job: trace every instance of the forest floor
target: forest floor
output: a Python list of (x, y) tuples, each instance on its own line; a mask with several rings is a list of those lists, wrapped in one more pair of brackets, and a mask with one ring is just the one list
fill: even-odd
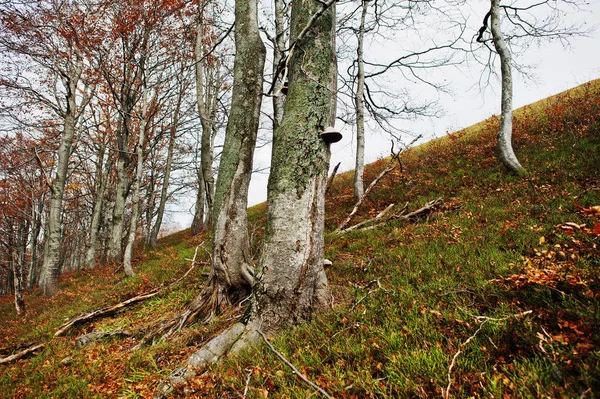
[[(350, 225), (372, 218), (393, 203), (395, 213), (407, 204), (408, 213), (441, 196), (443, 202), (431, 212), (406, 220), (394, 218), (375, 228), (339, 234), (333, 232), (353, 208), (352, 173), (338, 175), (327, 197), (326, 257), (334, 262), (327, 270), (332, 293), (332, 309), (311, 322), (270, 338), (270, 343), (304, 375), (335, 398), (393, 398), (548, 397), (594, 398), (600, 391), (600, 79), (515, 111), (514, 148), (529, 174), (523, 178), (509, 176), (499, 164), (494, 151), (497, 117), (404, 152), (400, 165), (382, 179), (362, 205)], [(149, 327), (176, 314), (198, 291), (206, 277), (209, 243), (208, 237), (192, 237), (185, 231), (163, 238), (156, 249), (138, 251), (135, 278), (127, 278), (113, 265), (62, 276), (59, 294), (48, 300), (35, 291), (26, 295), (27, 317), (16, 319), (11, 296), (0, 297), (0, 358), (36, 343), (48, 343), (34, 355), (0, 366), (0, 398), (32, 398), (151, 397), (156, 386), (207, 340), (237, 320), (245, 310), (237, 307), (208, 324), (196, 324), (150, 347), (134, 348)], [(299, 379), (266, 345), (203, 370), (173, 395), (212, 398), (306, 398), (320, 395)], [(58, 338), (52, 335), (68, 319), (170, 284), (188, 271), (197, 248), (197, 260), (203, 262), (179, 283), (115, 315), (75, 327)], [(257, 259), (266, 216), (264, 204), (249, 209), (250, 229)], [(132, 334), (125, 338), (116, 336), (78, 348), (74, 338), (92, 331), (114, 331), (124, 329)], [(366, 183), (374, 179), (390, 160), (385, 158), (366, 167)]]

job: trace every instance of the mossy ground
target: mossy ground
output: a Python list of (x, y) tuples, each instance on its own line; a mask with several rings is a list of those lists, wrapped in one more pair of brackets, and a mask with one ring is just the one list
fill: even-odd
[[(414, 222), (395, 221), (369, 231), (337, 235), (332, 232), (353, 207), (352, 173), (340, 174), (328, 196), (326, 255), (334, 264), (328, 271), (334, 308), (311, 322), (272, 338), (271, 343), (310, 379), (337, 398), (441, 397), (450, 382), (449, 397), (592, 397), (600, 391), (600, 218), (590, 207), (600, 205), (600, 81), (596, 81), (516, 111), (515, 116), (514, 147), (528, 174), (525, 178), (510, 177), (498, 163), (494, 149), (497, 117), (408, 151), (402, 158), (402, 166), (385, 177), (367, 199), (353, 223), (370, 218), (392, 203), (414, 209), (437, 197), (445, 198), (441, 209)], [(115, 316), (88, 324), (50, 342), (46, 349), (33, 357), (0, 367), (0, 397), (149, 397), (158, 383), (213, 334), (233, 322), (244, 309), (234, 309), (210, 325), (196, 325), (155, 346), (133, 352), (137, 337), (99, 342), (81, 350), (74, 347), (74, 337), (87, 331), (126, 328), (135, 331), (173, 314), (195, 295), (204, 278), (200, 267), (173, 290)], [(110, 267), (64, 276), (60, 294), (49, 300), (34, 292), (26, 296), (29, 313), (25, 320), (16, 320), (10, 296), (0, 298), (0, 347), (7, 348), (47, 340), (64, 319), (132, 296), (176, 279), (188, 269), (196, 247), (204, 238), (181, 233), (164, 238), (156, 250), (140, 253), (136, 268), (140, 275), (130, 280)], [(305, 398), (318, 395), (300, 380), (265, 346), (207, 369), (185, 387), (185, 392), (202, 397), (247, 398)], [(248, 210), (254, 251), (258, 255), (265, 216), (265, 204)], [(367, 185), (388, 162), (382, 159), (366, 168)], [(208, 255), (201, 249), (198, 255), (205, 261)]]

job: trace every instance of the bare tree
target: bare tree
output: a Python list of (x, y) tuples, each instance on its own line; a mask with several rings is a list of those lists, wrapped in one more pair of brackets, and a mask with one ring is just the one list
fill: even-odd
[[(501, 5), (501, 0), (491, 0), (490, 11), (485, 15), (482, 26), (476, 36), (476, 42), (481, 43), (493, 54), (494, 52), (489, 45), (490, 38), (485, 36), (486, 32), (489, 28), (495, 52), (500, 60), (501, 80), (501, 115), (500, 126), (497, 136), (497, 149), (499, 158), (508, 171), (517, 175), (524, 175), (526, 171), (519, 162), (513, 148), (512, 141), (512, 118), (513, 82), (512, 71), (514, 64), (512, 59), (510, 46), (521, 39), (557, 39), (566, 44), (569, 37), (588, 33), (579, 26), (573, 25), (566, 26), (562, 22), (562, 15), (564, 6), (579, 8), (578, 2), (569, 1), (557, 2), (545, 0), (523, 7), (512, 5)], [(507, 32), (502, 30), (502, 14), (504, 14), (504, 20), (510, 27)], [(485, 63), (491, 70), (492, 59), (488, 57)], [(541, 19), (536, 13), (546, 14)]]

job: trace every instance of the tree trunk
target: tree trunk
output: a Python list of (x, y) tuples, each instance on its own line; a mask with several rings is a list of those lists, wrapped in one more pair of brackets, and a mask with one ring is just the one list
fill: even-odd
[(143, 176), (144, 154), (144, 146), (146, 126), (147, 126), (148, 91), (148, 87), (143, 87), (142, 102), (138, 140), (136, 148), (137, 163), (136, 170), (132, 203), (132, 209), (129, 232), (126, 246), (124, 254), (124, 259), (123, 263), (125, 274), (129, 277), (135, 276), (132, 266), (132, 256), (137, 230), (137, 223), (139, 215), (139, 208), (141, 185), (141, 180)]
[[(114, 202), (113, 213), (108, 249), (107, 257), (109, 261), (120, 261), (122, 253), (122, 242), (124, 215), (128, 181), (127, 167), (129, 163), (128, 146), (128, 132), (127, 123), (128, 119), (121, 114), (117, 131), (117, 147), (118, 151), (116, 164), (117, 176), (117, 183)], [(128, 110), (122, 113), (127, 114)]]
[[(203, 191), (203, 197), (198, 192), (196, 207), (196, 211), (192, 230), (192, 234), (197, 234), (204, 229), (210, 226), (212, 213), (214, 186), (214, 179), (212, 171), (213, 158), (212, 139), (213, 133), (211, 117), (214, 117), (216, 103), (212, 100), (218, 96), (218, 88), (214, 86), (217, 85), (219, 80), (218, 69), (220, 65), (216, 62), (217, 76), (215, 79), (214, 71), (207, 67), (203, 59), (204, 53), (203, 40), (203, 15), (200, 15), (196, 28), (196, 38), (194, 50), (195, 60), (196, 95), (198, 112), (200, 118), (202, 129), (200, 155), (199, 191)], [(205, 74), (209, 75), (205, 84)], [(206, 83), (206, 94), (204, 89)]]
[(198, 188), (196, 200), (195, 204), (194, 217), (191, 226), (190, 230), (192, 235), (198, 235), (203, 231), (204, 227), (205, 200), (205, 187), (203, 179), (201, 166), (199, 167), (197, 173), (198, 184)]
[[(274, 51), (273, 74), (276, 74), (280, 61), (284, 58), (287, 40), (286, 39), (286, 20), (285, 5), (283, 0), (274, 0), (275, 12), (275, 32)], [(285, 95), (279, 91), (275, 91), (281, 93), (281, 95), (273, 97), (273, 131), (277, 130), (282, 121), (285, 101)], [(285, 83), (280, 81), (279, 84), (283, 84)]]
[(23, 293), (24, 288), (23, 273), (27, 243), (27, 238), (29, 234), (29, 224), (25, 221), (21, 221), (19, 224), (16, 236), (15, 244), (12, 249), (12, 259), (11, 259), (13, 275), (14, 295), (14, 300), (17, 316), (21, 316), (25, 315), (25, 303)]
[(71, 148), (75, 131), (76, 115), (77, 111), (76, 98), (77, 87), (82, 68), (78, 66), (73, 68), (72, 76), (70, 76), (65, 85), (67, 89), (67, 106), (64, 120), (63, 131), (60, 140), (55, 178), (52, 184), (51, 191), (51, 196), (47, 229), (47, 239), (40, 279), (40, 287), (42, 292), (47, 296), (51, 296), (55, 294), (57, 289), (57, 280), (60, 273), (60, 252), (62, 239), (61, 224), (61, 220), (63, 205), (63, 198), (67, 177), (68, 164), (71, 152)]
[(171, 129), (165, 169), (164, 174), (159, 206), (155, 223), (152, 229), (148, 244), (152, 247), (157, 246), (157, 240), (160, 230), (168, 197), (168, 191), (175, 141), (178, 121), (179, 107), (180, 101), (178, 101), (175, 120)]
[[(105, 165), (103, 162), (105, 148), (102, 144), (98, 152), (97, 168), (96, 173), (96, 196), (94, 203), (90, 225), (90, 236), (85, 257), (85, 267), (90, 268), (94, 268), (96, 265), (96, 250), (98, 243), (98, 234), (100, 225), (101, 213), (103, 205), (104, 193), (106, 189), (108, 178), (108, 172), (112, 167), (110, 153)], [(107, 172), (103, 174), (103, 167)]]
[(357, 200), (361, 198), (364, 193), (364, 185), (363, 181), (364, 169), (364, 148), (365, 144), (364, 109), (364, 92), (365, 78), (363, 52), (365, 21), (368, 8), (368, 0), (363, 0), (362, 5), (362, 9), (361, 20), (358, 35), (357, 58), (358, 67), (357, 76), (357, 86), (355, 95), (356, 117), (356, 137), (357, 141), (356, 158), (354, 181), (354, 195)]
[(250, 247), (247, 223), (247, 198), (259, 121), (262, 96), (263, 71), (266, 51), (259, 34), (257, 15), (257, 0), (237, 0), (235, 7), (235, 35), (236, 55), (234, 65), (234, 76), (231, 108), (219, 170), (213, 210), (213, 270), (216, 277), (216, 282), (222, 289), (225, 296), (223, 300), (238, 300), (249, 293), (253, 281), (252, 272), (253, 264), (250, 254)]
[(38, 265), (37, 261), (38, 239), (41, 227), (41, 215), (43, 211), (44, 203), (44, 196), (41, 198), (37, 199), (38, 203), (36, 208), (35, 201), (32, 201), (32, 221), (30, 245), (30, 263), (27, 284), (27, 289), (32, 289), (37, 282), (38, 278)]
[(501, 66), (502, 95), (501, 102), (501, 116), (500, 129), (498, 133), (498, 152), (501, 161), (510, 172), (519, 175), (525, 174), (525, 169), (521, 166), (514, 152), (512, 145), (512, 96), (513, 94), (510, 51), (504, 39), (500, 25), (499, 6), (500, 0), (491, 0), (491, 8), (490, 12), (491, 22), (490, 28), (492, 35), (494, 46), (500, 58)]
[[(327, 278), (323, 267), (324, 253), (324, 199), (330, 155), (329, 146), (320, 136), (321, 132), (335, 121), (336, 62), (335, 57), (335, 7), (329, 7), (314, 23), (308, 33), (295, 44), (296, 48), (290, 63), (289, 93), (286, 100), (284, 116), (280, 127), (275, 133), (268, 189), (268, 215), (259, 273), (256, 279), (252, 309), (245, 336), (232, 350), (244, 346), (244, 341), (256, 339), (256, 329), (268, 331), (310, 320), (315, 312), (328, 306), (330, 299)], [(292, 44), (308, 21), (321, 7), (320, 3), (310, 0), (298, 0), (293, 3), (290, 40)]]

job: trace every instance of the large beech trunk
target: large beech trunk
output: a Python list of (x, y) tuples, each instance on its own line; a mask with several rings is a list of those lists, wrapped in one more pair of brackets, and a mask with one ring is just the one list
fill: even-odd
[(490, 28), (492, 35), (494, 46), (499, 56), (501, 64), (502, 97), (501, 100), (501, 119), (500, 128), (497, 136), (498, 140), (498, 151), (500, 159), (506, 168), (511, 172), (518, 175), (525, 173), (525, 169), (520, 164), (514, 152), (512, 144), (512, 98), (513, 94), (511, 64), (511, 58), (510, 51), (504, 39), (500, 25), (499, 6), (500, 0), (491, 0), (491, 8), (490, 12), (491, 22)]
[(213, 208), (213, 273), (223, 294), (219, 301), (235, 301), (248, 294), (253, 280), (252, 274), (253, 264), (250, 254), (246, 212), (248, 191), (252, 168), (253, 156), (257, 135), (262, 97), (263, 71), (266, 51), (259, 34), (257, 15), (257, 0), (237, 0), (235, 10), (236, 25), (235, 30), (236, 55), (234, 65), (234, 77), (231, 109), (227, 126), (223, 152), (221, 158)]
[[(289, 64), (289, 89), (281, 126), (275, 133), (268, 191), (268, 217), (265, 232), (263, 252), (254, 290), (251, 314), (244, 337), (239, 341), (239, 346), (244, 346), (244, 341), (257, 339), (256, 330), (269, 331), (310, 320), (316, 311), (326, 308), (330, 301), (327, 278), (323, 267), (324, 253), (324, 199), (330, 155), (329, 146), (320, 136), (321, 132), (335, 121), (335, 87), (336, 71), (334, 35), (335, 27), (335, 7), (330, 7), (316, 21), (307, 34), (296, 43), (296, 48)], [(320, 3), (312, 0), (298, 0), (293, 3), (290, 42), (294, 42), (309, 20), (321, 7)]]

